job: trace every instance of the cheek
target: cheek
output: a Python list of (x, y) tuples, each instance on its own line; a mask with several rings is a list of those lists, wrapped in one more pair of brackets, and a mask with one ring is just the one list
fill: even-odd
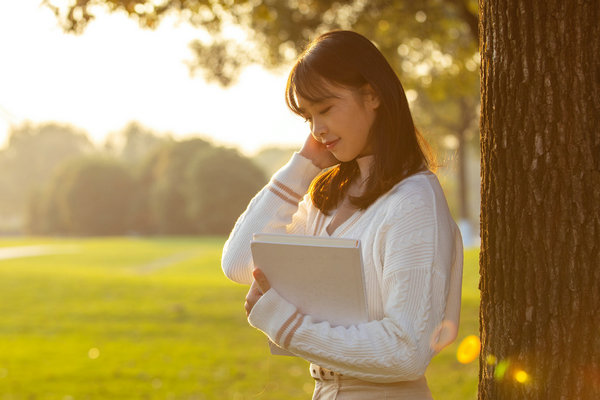
[(369, 113), (367, 118), (366, 125), (366, 129), (368, 133), (369, 134), (370, 134), (376, 119), (376, 114), (374, 111)]
[(361, 133), (365, 138), (369, 137), (374, 121), (374, 118), (373, 118), (369, 115), (363, 115), (363, 117), (360, 124), (360, 129)]

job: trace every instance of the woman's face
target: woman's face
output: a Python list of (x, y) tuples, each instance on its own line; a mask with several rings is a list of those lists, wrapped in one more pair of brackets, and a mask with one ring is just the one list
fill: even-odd
[(310, 124), (313, 137), (324, 145), (339, 161), (344, 162), (350, 161), (358, 157), (371, 154), (372, 147), (369, 141), (369, 134), (376, 116), (376, 110), (379, 105), (379, 100), (370, 85), (366, 85), (359, 89), (349, 88), (325, 83), (325, 88), (329, 95), (325, 98), (316, 102), (311, 101), (298, 95), (297, 101), (303, 115)]

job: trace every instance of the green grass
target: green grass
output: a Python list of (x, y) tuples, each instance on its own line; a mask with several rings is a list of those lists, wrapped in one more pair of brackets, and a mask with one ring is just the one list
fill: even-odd
[[(247, 324), (243, 307), (246, 287), (229, 282), (220, 270), (220, 257), (224, 237), (208, 238), (101, 238), (75, 239), (29, 238), (0, 240), (0, 247), (50, 245), (61, 253), (0, 260), (0, 400), (41, 399), (74, 400), (85, 399), (308, 399), (314, 383), (309, 375), (307, 361), (296, 358), (270, 356), (263, 335)], [(436, 356), (426, 375), (436, 399), (476, 399), (477, 362), (466, 365), (457, 362), (455, 343)], [(462, 322), (459, 339), (478, 332), (477, 249), (466, 252)]]

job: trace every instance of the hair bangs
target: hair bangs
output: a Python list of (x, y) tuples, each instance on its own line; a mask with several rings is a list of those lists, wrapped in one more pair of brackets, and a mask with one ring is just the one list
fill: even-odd
[(298, 103), (298, 95), (314, 103), (322, 101), (333, 96), (328, 89), (328, 80), (308, 65), (305, 59), (295, 65), (289, 76), (286, 89), (286, 104), (292, 111), (298, 115), (303, 116), (303, 110)]

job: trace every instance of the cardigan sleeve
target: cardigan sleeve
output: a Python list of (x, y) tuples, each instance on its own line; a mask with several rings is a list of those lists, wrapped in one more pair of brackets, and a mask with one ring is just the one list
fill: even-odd
[(454, 243), (453, 230), (446, 227), (448, 220), (441, 221), (437, 218), (433, 195), (425, 198), (418, 193), (405, 198), (391, 208), (396, 209), (386, 223), (379, 229), (374, 247), (378, 252), (383, 264), (382, 296), (384, 303), (384, 315), (382, 319), (346, 327), (332, 326), (326, 321), (317, 322), (309, 315), (304, 315), (271, 288), (258, 301), (249, 315), (249, 323), (264, 332), (278, 345), (314, 363), (342, 374), (373, 382), (391, 382), (417, 379), (422, 376), (435, 352), (431, 346), (432, 336), (443, 321), (451, 264), (457, 259), (453, 256), (454, 246), (441, 246), (451, 251), (447, 254), (439, 254), (438, 240)]
[(251, 274), (253, 266), (250, 245), (253, 234), (259, 232), (280, 233), (292, 233), (303, 234), (306, 223), (306, 210), (309, 197), (305, 195), (311, 182), (321, 170), (309, 160), (295, 152), (289, 162), (273, 175), (269, 183), (252, 199), (244, 213), (239, 217), (229, 237), (224, 246), (221, 263), (223, 271), (228, 278), (236, 282), (244, 284), (251, 284), (253, 279)]

